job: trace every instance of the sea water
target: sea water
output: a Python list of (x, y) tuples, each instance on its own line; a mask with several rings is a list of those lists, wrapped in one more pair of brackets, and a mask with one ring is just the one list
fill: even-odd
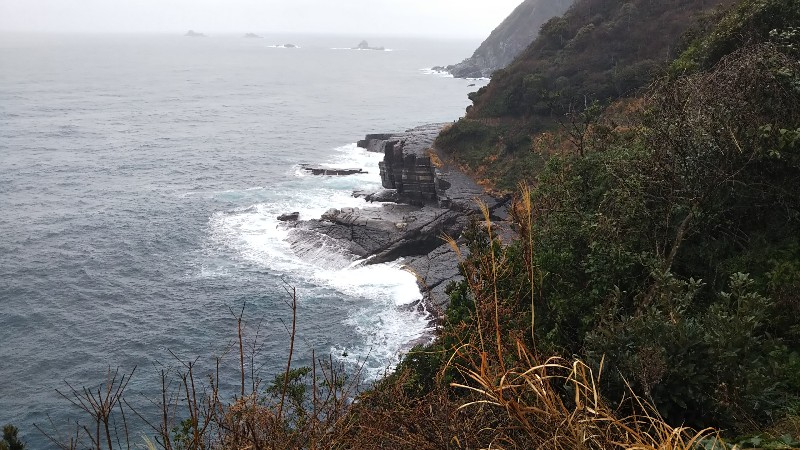
[[(303, 259), (292, 253), (276, 216), (298, 210), (302, 219), (316, 218), (332, 207), (375, 207), (351, 196), (354, 190), (380, 188), (377, 164), (383, 155), (368, 153), (352, 144), (366, 133), (400, 131), (420, 124), (453, 121), (465, 112), (468, 94), (483, 83), (437, 76), (427, 68), (466, 58), (478, 42), (373, 37), (370, 41), (392, 51), (348, 51), (362, 36), (269, 36), (257, 40), (235, 36), (185, 37), (178, 35), (0, 35), (0, 40), (0, 424), (15, 423), (33, 448), (48, 446), (32, 424), (61, 426), (82, 416), (55, 391), (101, 384), (109, 368), (126, 372), (139, 367), (128, 388), (128, 402), (145, 410), (159, 392), (159, 370), (197, 359), (202, 372), (220, 355), (235, 369), (236, 316), (244, 309), (245, 339), (256, 344), (253, 358), (260, 377), (267, 381), (284, 367), (288, 351), (292, 289), (296, 290), (297, 314), (296, 365), (309, 364), (312, 350), (353, 367), (363, 365), (365, 378), (373, 379), (392, 366), (409, 343), (424, 336), (429, 317), (405, 306), (420, 298), (414, 276), (402, 270), (400, 262), (367, 266), (336, 250), (322, 247)], [(302, 172), (301, 163), (364, 168), (368, 173), (345, 177), (317, 177)]]

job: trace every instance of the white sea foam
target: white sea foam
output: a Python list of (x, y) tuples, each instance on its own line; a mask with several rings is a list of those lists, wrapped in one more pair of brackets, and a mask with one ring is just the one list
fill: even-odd
[(366, 360), (365, 370), (368, 376), (375, 377), (397, 362), (399, 353), (406, 349), (409, 343), (425, 336), (428, 323), (427, 314), (417, 311), (408, 305), (422, 298), (413, 275), (403, 270), (399, 262), (371, 265), (364, 264), (343, 248), (340, 242), (324, 238), (310, 242), (300, 241), (294, 251), (287, 239), (293, 229), (281, 226), (276, 217), (282, 213), (298, 211), (301, 219), (318, 218), (330, 208), (353, 207), (379, 207), (352, 196), (352, 191), (360, 189), (378, 189), (380, 185), (377, 163), (383, 158), (381, 154), (368, 152), (351, 144), (334, 150), (329, 167), (363, 167), (368, 173), (342, 177), (308, 175), (298, 167), (293, 169), (296, 176), (293, 181), (281, 195), (274, 196), (274, 200), (213, 214), (209, 225), (214, 246), (234, 253), (243, 263), (318, 286), (334, 290), (347, 297), (364, 299), (343, 324), (355, 330), (361, 343), (350, 349), (336, 349), (336, 355), (348, 354), (344, 359), (351, 362)]
[[(419, 69), (423, 74), (437, 76), (447, 78), (454, 78), (454, 75), (447, 71), (443, 70), (436, 70), (432, 68), (422, 68), (424, 69)], [(477, 78), (464, 78), (465, 82), (466, 81), (474, 82), (482, 84), (487, 84), (490, 82), (490, 78), (486, 77), (479, 77)]]
[(447, 78), (454, 78), (454, 77), (450, 72), (441, 70), (436, 70), (432, 68), (422, 68), (424, 69), (419, 69), (423, 74), (428, 75), (433, 75), (442, 77)]

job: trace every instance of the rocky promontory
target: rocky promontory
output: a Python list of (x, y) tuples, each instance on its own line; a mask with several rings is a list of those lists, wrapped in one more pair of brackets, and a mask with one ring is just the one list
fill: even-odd
[(460, 279), (457, 256), (442, 237), (449, 236), (458, 239), (473, 215), (479, 214), (478, 200), (485, 202), (492, 211), (501, 208), (505, 202), (487, 195), (481, 187), (444, 160), (432, 145), (444, 124), (422, 126), (399, 133), (371, 134), (357, 144), (370, 151), (384, 153), (384, 158), (380, 165), (381, 181), (384, 189), (375, 193), (363, 192), (353, 193), (368, 200), (382, 202), (376, 207), (331, 209), (317, 219), (282, 222), (284, 226), (291, 228), (288, 239), (296, 254), (313, 258), (322, 247), (340, 255), (351, 261), (362, 260), (367, 264), (390, 262), (401, 258), (405, 267), (416, 275), (427, 307), (434, 310), (443, 310), (449, 300), (443, 291), (449, 283)]
[(538, 35), (542, 25), (552, 18), (564, 14), (575, 0), (525, 0), (501, 23), (479, 47), (472, 56), (459, 63), (445, 67), (437, 67), (433, 69), (446, 71), (459, 78), (478, 78), (489, 77), (497, 70), (504, 68), (509, 64), (526, 48), (531, 44)]

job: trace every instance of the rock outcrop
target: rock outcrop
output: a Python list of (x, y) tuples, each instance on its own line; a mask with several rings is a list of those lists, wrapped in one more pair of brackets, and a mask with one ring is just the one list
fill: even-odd
[(357, 141), (357, 146), (365, 149), (368, 151), (378, 153), (384, 153), (386, 143), (392, 139), (393, 134), (380, 133), (382, 134), (367, 134), (365, 139)]
[(277, 217), (277, 220), (282, 221), (295, 221), (299, 219), (299, 212), (291, 212), (293, 213), (288, 213), (282, 214)]
[(424, 294), (423, 305), (439, 311), (446, 306), (448, 299), (444, 291), (449, 283), (460, 279), (457, 256), (441, 237), (446, 235), (457, 239), (473, 216), (478, 213), (477, 199), (485, 202), (492, 211), (500, 209), (504, 201), (487, 196), (483, 189), (466, 176), (443, 161), (433, 147), (433, 142), (444, 125), (436, 124), (415, 128), (401, 133), (371, 134), (358, 143), (360, 147), (384, 153), (384, 160), (381, 164), (381, 178), (384, 189), (377, 192), (354, 192), (354, 196), (385, 203), (379, 207), (330, 209), (318, 219), (282, 222), (291, 229), (287, 240), (297, 255), (318, 261), (325, 258), (333, 265), (349, 264), (361, 258), (368, 264), (388, 262), (403, 258), (405, 266), (417, 275), (420, 289)]
[(384, 51), (386, 47), (374, 47), (370, 46), (368, 42), (366, 40), (362, 40), (358, 45), (357, 47), (353, 47), (354, 50), (369, 50)]
[(492, 73), (507, 66), (526, 48), (533, 42), (538, 35), (540, 27), (551, 18), (564, 14), (575, 0), (525, 0), (501, 23), (479, 47), (472, 56), (457, 64), (444, 67), (437, 67), (433, 69), (447, 71), (459, 78), (475, 78), (490, 77)]
[(368, 134), (364, 140), (358, 141), (358, 146), (367, 150), (384, 153), (384, 160), (379, 163), (382, 184), (384, 188), (395, 191), (397, 202), (421, 205), (435, 204), (443, 208), (449, 208), (465, 211), (473, 211), (476, 207), (476, 199), (491, 204), (496, 200), (485, 193), (484, 189), (454, 167), (444, 161), (433, 146), (433, 142), (441, 131), (447, 124), (431, 124), (414, 128), (401, 133)]

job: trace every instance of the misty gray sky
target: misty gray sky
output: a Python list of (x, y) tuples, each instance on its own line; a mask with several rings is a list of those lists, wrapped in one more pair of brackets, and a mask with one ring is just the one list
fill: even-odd
[(372, 34), (401, 34), (464, 37), (485, 37), (523, 0), (0, 0), (0, 31), (136, 32), (184, 32), (189, 29), (207, 33), (221, 32), (300, 33), (317, 32), (365, 35)]

